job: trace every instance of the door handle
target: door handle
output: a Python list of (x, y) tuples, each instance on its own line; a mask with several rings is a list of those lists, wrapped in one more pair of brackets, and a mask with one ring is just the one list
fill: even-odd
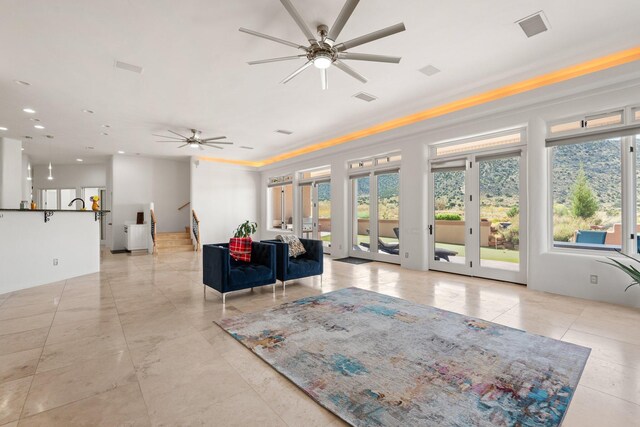
[(429, 234), (432, 235), (433, 233), (433, 225), (429, 225)]

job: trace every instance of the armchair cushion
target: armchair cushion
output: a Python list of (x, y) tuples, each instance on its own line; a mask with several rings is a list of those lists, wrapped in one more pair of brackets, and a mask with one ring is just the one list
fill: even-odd
[(276, 239), (288, 245), (288, 256), (296, 258), (306, 253), (306, 249), (297, 236), (293, 235), (277, 235)]

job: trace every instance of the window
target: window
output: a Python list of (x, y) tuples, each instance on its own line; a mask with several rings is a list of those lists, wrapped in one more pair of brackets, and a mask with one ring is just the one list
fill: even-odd
[(435, 157), (481, 151), (511, 145), (517, 145), (523, 143), (524, 139), (524, 129), (518, 129), (499, 133), (489, 136), (485, 135), (481, 137), (472, 138), (445, 143), (435, 145)]
[(374, 166), (385, 165), (392, 163), (399, 163), (401, 160), (401, 154), (396, 152), (392, 153), (379, 155), (372, 158), (357, 160), (349, 162), (349, 169), (357, 169), (370, 168)]
[[(636, 157), (640, 123), (625, 125), (624, 118), (627, 111), (633, 122), (634, 109), (622, 109), (609, 112), (585, 116), (578, 120), (581, 126), (572, 132), (567, 131), (569, 120), (559, 121), (549, 126), (549, 133), (562, 131), (562, 135), (547, 137), (546, 144), (550, 151), (550, 179), (552, 202), (550, 209), (552, 220), (552, 241), (555, 248), (602, 250), (622, 250), (627, 253), (638, 253), (636, 232), (639, 220), (634, 217), (634, 200), (625, 200), (626, 195), (632, 194), (624, 188), (637, 189), (640, 176), (640, 157)], [(622, 165), (635, 163), (636, 172)], [(640, 198), (639, 191), (636, 198)]]
[(555, 247), (566, 247), (588, 249), (620, 249), (622, 241), (622, 160), (621, 137), (601, 140), (555, 146), (551, 148), (551, 175), (553, 206), (553, 241)]
[(269, 178), (269, 197), (271, 200), (271, 210), (269, 223), (272, 229), (293, 230), (293, 200), (292, 175), (286, 175), (284, 176)]

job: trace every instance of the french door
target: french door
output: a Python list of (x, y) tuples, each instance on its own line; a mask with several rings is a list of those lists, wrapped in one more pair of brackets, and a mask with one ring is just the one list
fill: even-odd
[(358, 174), (350, 177), (351, 221), (350, 231), (351, 237), (351, 244), (349, 248), (349, 256), (395, 263), (400, 263), (400, 218), (399, 214), (400, 204), (400, 176), (398, 168), (386, 170), (376, 170), (366, 173)]
[(429, 228), (429, 269), (520, 283), (526, 283), (526, 180), (524, 151), (519, 150), (506, 152), (471, 154), (441, 161), (433, 161), (430, 165), (431, 202)]
[(331, 184), (329, 180), (323, 180), (303, 183), (299, 184), (301, 207), (300, 237), (305, 238), (323, 241), (324, 253), (330, 254), (331, 250)]

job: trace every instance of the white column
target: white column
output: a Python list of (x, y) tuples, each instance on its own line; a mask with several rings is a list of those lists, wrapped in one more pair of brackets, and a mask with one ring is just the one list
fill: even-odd
[(0, 208), (11, 209), (18, 209), (21, 201), (22, 193), (22, 142), (18, 140), (6, 138), (0, 138)]

